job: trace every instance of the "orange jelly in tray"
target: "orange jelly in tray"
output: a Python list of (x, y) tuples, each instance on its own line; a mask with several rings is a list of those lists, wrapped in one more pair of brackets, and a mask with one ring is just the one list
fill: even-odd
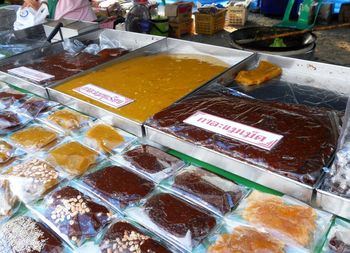
[[(55, 87), (55, 89), (116, 113), (127, 118), (140, 122), (144, 122), (148, 118), (157, 112), (173, 103), (202, 85), (228, 68), (227, 64), (213, 57), (201, 55), (171, 54), (159, 54), (139, 57), (109, 66), (99, 70), (74, 79)], [(123, 96), (128, 101), (127, 104), (117, 107), (106, 102), (98, 102), (102, 99), (94, 98), (79, 90), (87, 85), (92, 85), (98, 89), (103, 88), (102, 92), (113, 93)]]

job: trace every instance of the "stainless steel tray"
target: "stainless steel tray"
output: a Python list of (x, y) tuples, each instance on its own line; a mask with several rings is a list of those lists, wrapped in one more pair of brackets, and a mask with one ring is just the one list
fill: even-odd
[(329, 212), (339, 216), (350, 220), (350, 199), (349, 199), (342, 197), (336, 195), (326, 191), (319, 188), (316, 191), (316, 193), (315, 206)]
[[(146, 136), (153, 141), (170, 148), (189, 155), (195, 158), (208, 163), (245, 178), (307, 202), (312, 203), (314, 190), (319, 183), (318, 181), (313, 187), (288, 178), (267, 170), (230, 157), (204, 147), (192, 144), (178, 138), (167, 133), (165, 133), (146, 124), (145, 129)], [(347, 96), (350, 94), (350, 86), (347, 82), (346, 76), (350, 76), (350, 68), (346, 68), (338, 66), (320, 63), (264, 54), (257, 54), (248, 58), (222, 75), (216, 78), (210, 85), (219, 83), (225, 85), (232, 83), (232, 77), (240, 70), (255, 66), (259, 60), (264, 59), (277, 64), (283, 68), (283, 74), (281, 78), (282, 81), (291, 82), (310, 87), (320, 88), (337, 92), (340, 91), (342, 95)]]
[[(164, 52), (175, 53), (195, 54), (212, 55), (221, 60), (226, 62), (231, 66), (237, 64), (248, 57), (252, 56), (252, 53), (226, 48), (213, 46), (197, 43), (183, 41), (175, 39), (171, 39), (167, 39), (161, 40), (128, 54), (123, 57), (92, 69), (75, 77), (80, 76), (112, 64), (130, 59), (135, 57)], [(48, 86), (49, 97), (54, 100), (70, 106), (78, 110), (91, 115), (95, 117), (102, 118), (111, 124), (116, 126), (137, 136), (142, 137), (144, 134), (142, 122), (131, 120), (112, 112), (66, 94), (58, 91), (54, 89), (57, 84)], [(125, 37), (131, 41), (138, 39), (136, 37), (132, 38), (133, 33), (127, 32)], [(202, 84), (202, 86), (211, 81), (211, 80)], [(70, 78), (65, 81), (73, 79), (74, 78)]]
[[(105, 31), (111, 39), (118, 40), (122, 45), (126, 47), (131, 51), (141, 48), (154, 42), (164, 38), (157, 36), (149, 36), (142, 34), (132, 33), (128, 33), (123, 31), (119, 31), (107, 29), (102, 29), (89, 33), (72, 38), (82, 41), (88, 41), (92, 43), (99, 43), (98, 39), (100, 34)], [(19, 66), (24, 65), (34, 59), (40, 58), (45, 56), (59, 53), (64, 51), (63, 42), (55, 43), (54, 44), (32, 50), (9, 58), (0, 62), (1, 66), (14, 63)], [(12, 75), (6, 72), (0, 71), (0, 80), (12, 85), (28, 90), (36, 94), (44, 97), (48, 97), (46, 86), (50, 85), (57, 84), (64, 82), (65, 80), (54, 82), (50, 82), (43, 84), (39, 84), (24, 78)], [(121, 58), (123, 58), (123, 56), (112, 60), (113, 61), (117, 61)]]

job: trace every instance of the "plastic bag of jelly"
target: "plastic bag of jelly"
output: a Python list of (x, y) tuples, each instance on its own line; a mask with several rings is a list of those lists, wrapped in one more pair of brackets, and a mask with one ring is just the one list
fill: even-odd
[(11, 193), (24, 203), (29, 203), (40, 199), (44, 197), (57, 186), (64, 179), (69, 176), (63, 171), (49, 163), (46, 158), (46, 154), (42, 153), (37, 153), (34, 155), (27, 156), (22, 159), (18, 160), (6, 168), (0, 175), (0, 180), (6, 180)]
[[(239, 160), (245, 163), (263, 168), (293, 180), (312, 186), (316, 184), (323, 171), (323, 167), (330, 163), (335, 150), (338, 137), (339, 116), (336, 112), (326, 109), (259, 100), (234, 96), (231, 91), (223, 87), (214, 85), (205, 90), (201, 90), (190, 96), (154, 115), (146, 124), (158, 130), (190, 143), (198, 151), (198, 146), (209, 150), (213, 153), (219, 153), (223, 156)], [(268, 139), (263, 131), (273, 133), (276, 138)]]
[(176, 194), (217, 214), (218, 215), (224, 215), (236, 208), (241, 200), (247, 195), (249, 191), (246, 187), (239, 185), (234, 182), (219, 176), (202, 168), (191, 165), (191, 166), (184, 168), (170, 178), (160, 184)]
[(18, 159), (26, 154), (27, 153), (23, 150), (19, 148), (18, 148), (7, 140), (6, 138), (2, 138), (4, 139), (0, 139), (0, 170), (2, 170)]
[(32, 118), (25, 114), (19, 112), (15, 109), (13, 108), (9, 108), (9, 110), (1, 110), (0, 113), (0, 136), (3, 136), (13, 132), (24, 127), (31, 121), (32, 121)]
[(32, 96), (24, 102), (20, 107), (21, 111), (22, 109), (24, 113), (26, 113), (32, 117), (35, 118), (44, 113), (46, 113), (52, 109), (54, 107), (59, 105), (60, 104), (54, 101), (47, 100), (43, 98), (34, 96)]
[(96, 120), (98, 121), (90, 122), (89, 126), (84, 133), (82, 133), (79, 137), (86, 145), (98, 151), (107, 155), (111, 155), (116, 154), (121, 152), (132, 143), (136, 140), (136, 137), (120, 129), (114, 127), (106, 123), (101, 120)]
[(350, 230), (350, 223), (347, 222), (338, 218), (335, 221), (328, 234), (327, 239), (322, 250), (322, 253), (345, 253), (350, 252), (350, 236), (349, 238)]
[(157, 189), (153, 194), (143, 201), (143, 204), (137, 207), (133, 207), (126, 210), (125, 212), (130, 218), (158, 235), (164, 240), (175, 245), (179, 248), (186, 252), (191, 252), (194, 247), (195, 247), (213, 231), (215, 230), (220, 221), (218, 217), (199, 206), (192, 204), (181, 198), (165, 190)]
[(152, 193), (155, 187), (155, 184), (147, 178), (111, 160), (107, 159), (102, 162), (88, 173), (79, 179), (78, 183), (88, 191), (100, 198), (114, 210), (122, 213), (125, 208), (137, 205), (145, 198)]
[(142, 141), (133, 145), (132, 145), (127, 148), (120, 154), (110, 157), (114, 160), (128, 167), (158, 183), (164, 179), (172, 175), (184, 166), (185, 162), (174, 156), (170, 154), (166, 153), (167, 149), (153, 143), (146, 141)]
[(291, 253), (306, 253), (310, 251), (290, 245), (279, 239), (272, 233), (265, 229), (256, 227), (241, 221), (237, 221), (230, 224), (224, 223), (201, 244), (192, 252), (197, 253), (214, 253), (237, 252), (258, 253), (262, 252)]
[(10, 188), (10, 184), (8, 180), (0, 179), (0, 224), (9, 219), (17, 210), (20, 205), (18, 199), (12, 192)]
[(136, 223), (131, 221), (126, 218), (117, 217), (93, 242), (88, 242), (81, 247), (80, 247), (74, 252), (78, 253), (82, 253), (86, 252), (93, 253), (106, 253), (115, 251), (122, 252), (143, 252), (164, 253), (179, 252), (178, 249), (162, 240), (154, 234), (149, 231)]
[(6, 109), (10, 107), (11, 106), (17, 106), (24, 102), (26, 100), (27, 94), (26, 94), (14, 89), (0, 83), (0, 109)]
[(92, 239), (95, 237), (108, 225), (112, 218), (113, 214), (102, 202), (94, 197), (74, 183), (74, 181), (63, 183), (55, 190), (45, 197), (43, 201), (31, 206), (38, 214), (40, 218), (44, 220), (49, 226), (52, 229), (73, 248), (81, 246), (86, 240)]
[(248, 197), (244, 199), (235, 211), (226, 217), (228, 223), (239, 220), (246, 222), (256, 227), (260, 227), (265, 229), (271, 233), (276, 235), (277, 238), (291, 245), (308, 250), (313, 251), (322, 243), (327, 232), (331, 224), (332, 215), (323, 211), (315, 209), (302, 202), (288, 196), (281, 197), (253, 190)]
[(53, 253), (69, 253), (73, 251), (61, 240), (57, 234), (53, 231), (41, 220), (38, 217), (35, 213), (28, 211), (20, 212), (20, 213), (5, 223), (0, 227), (0, 252), (30, 252)]

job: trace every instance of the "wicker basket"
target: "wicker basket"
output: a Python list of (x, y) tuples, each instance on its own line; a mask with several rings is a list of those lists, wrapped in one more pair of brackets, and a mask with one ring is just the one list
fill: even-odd
[(225, 24), (229, 26), (244, 26), (247, 20), (248, 15), (248, 11), (246, 7), (242, 6), (229, 6), (227, 10)]
[(226, 9), (221, 9), (223, 10), (220, 10), (214, 14), (209, 14), (195, 13), (195, 29), (197, 34), (211, 35), (215, 33), (224, 29)]

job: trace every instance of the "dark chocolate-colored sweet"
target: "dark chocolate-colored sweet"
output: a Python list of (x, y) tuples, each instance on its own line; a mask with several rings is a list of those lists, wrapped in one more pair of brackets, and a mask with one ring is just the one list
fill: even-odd
[[(282, 175), (309, 185), (314, 185), (321, 174), (322, 168), (330, 162), (332, 155), (335, 150), (338, 137), (336, 114), (326, 109), (264, 101), (242, 97), (232, 96), (227, 90), (218, 92), (212, 91), (199, 92), (197, 95), (184, 100), (158, 113), (149, 121), (150, 125), (172, 135), (187, 141), (221, 153), (226, 155), (270, 170)], [(214, 132), (185, 123), (184, 120), (199, 111), (284, 136), (273, 149), (269, 151)]]
[(331, 252), (338, 253), (350, 253), (350, 245), (345, 243), (336, 236), (334, 236), (329, 242), (328, 247), (333, 251)]
[[(174, 187), (178, 188), (195, 196), (198, 197), (213, 206), (219, 210), (223, 213), (226, 213), (232, 210), (233, 207), (237, 205), (242, 196), (242, 192), (233, 182), (229, 182), (232, 186), (230, 190), (226, 191), (206, 180), (206, 178), (195, 171), (187, 171), (189, 172), (184, 172), (176, 176), (174, 182)], [(212, 178), (217, 177), (221, 180), (226, 180), (212, 174), (207, 176)], [(217, 179), (217, 183), (221, 183)]]
[(111, 214), (107, 208), (95, 202), (85, 195), (73, 187), (67, 186), (51, 194), (53, 195), (49, 197), (47, 209), (45, 215), (60, 231), (62, 233), (68, 236), (74, 242), (79, 245), (84, 239), (88, 239), (94, 237), (109, 221)]
[(123, 55), (129, 52), (128, 51), (128, 50), (121, 48), (107, 48), (102, 50), (97, 54), (100, 56), (105, 58), (114, 57), (118, 57)]
[(148, 199), (145, 205), (145, 211), (153, 222), (169, 233), (178, 237), (185, 237), (190, 231), (191, 240), (198, 242), (206, 237), (216, 225), (216, 221), (214, 217), (194, 206), (170, 194), (164, 193), (160, 193)]
[(137, 228), (127, 222), (119, 221), (111, 226), (106, 233), (103, 240), (100, 244), (100, 248), (102, 251), (102, 253), (118, 252), (123, 253), (134, 253), (138, 252), (143, 253), (150, 253), (148, 252), (157, 253), (170, 253), (170, 251), (153, 239), (146, 235)]
[(13, 131), (21, 126), (21, 121), (17, 115), (17, 114), (14, 113), (10, 111), (4, 111), (0, 112), (0, 135), (4, 135), (12, 131)]
[(118, 205), (123, 208), (131, 204), (135, 203), (139, 201), (151, 192), (154, 188), (154, 184), (148, 180), (140, 176), (121, 167), (117, 166), (109, 166), (88, 175), (84, 177), (83, 181), (88, 185), (95, 191), (107, 200), (112, 203)]
[(35, 117), (39, 115), (41, 113), (48, 111), (51, 106), (52, 102), (41, 98), (35, 98), (33, 97), (22, 104), (24, 105), (20, 106), (33, 117)]
[(123, 156), (123, 158), (131, 163), (135, 167), (143, 171), (154, 174), (171, 167), (176, 165), (177, 163), (181, 163), (179, 159), (173, 156), (172, 156), (161, 150), (148, 145), (141, 145), (126, 152)]
[(63, 252), (63, 246), (61, 241), (43, 224), (29, 217), (25, 216), (19, 216), (9, 221), (2, 226), (0, 230), (0, 252), (5, 253), (59, 253)]
[(25, 97), (26, 95), (22, 93), (14, 91), (15, 92), (5, 91), (0, 91), (0, 104), (1, 104), (6, 108), (8, 107), (17, 101), (19, 101)]
[[(90, 54), (85, 52), (82, 52), (78, 54), (72, 54), (67, 52), (63, 52), (53, 55), (51, 55), (41, 58), (35, 60), (31, 63), (24, 66), (29, 68), (49, 74), (55, 77), (49, 80), (53, 82), (65, 79), (83, 71), (94, 67), (110, 60), (123, 54), (128, 52), (124, 49), (120, 49), (121, 53), (116, 55), (116, 52), (119, 52), (118, 49), (114, 49), (117, 51), (113, 53), (103, 54), (103, 56)], [(18, 67), (18, 66), (12, 64), (10, 65), (6, 65), (0, 68), (2, 71), (6, 71), (10, 69)]]

